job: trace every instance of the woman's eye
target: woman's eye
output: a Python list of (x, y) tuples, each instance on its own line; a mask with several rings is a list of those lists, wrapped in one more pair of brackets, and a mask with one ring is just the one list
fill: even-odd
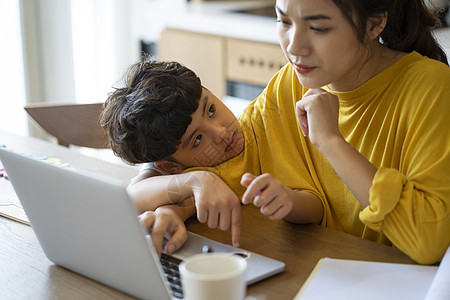
[(212, 104), (209, 108), (208, 113), (208, 117), (212, 117), (215, 113), (216, 109), (214, 104)]
[(277, 21), (277, 23), (279, 23), (284, 26), (288, 26), (292, 24), (289, 22), (289, 21), (281, 19), (278, 18)]
[(199, 145), (201, 141), (202, 137), (202, 135), (200, 134), (196, 136), (193, 143), (193, 147), (195, 147)]
[(327, 33), (330, 29), (331, 28), (326, 28), (314, 27), (310, 27), (311, 30), (317, 33)]

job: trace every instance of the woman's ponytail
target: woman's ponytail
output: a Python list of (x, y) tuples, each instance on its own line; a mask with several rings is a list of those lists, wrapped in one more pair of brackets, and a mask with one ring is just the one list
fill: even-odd
[(416, 51), (422, 55), (429, 57), (447, 64), (448, 66), (447, 56), (434, 37), (431, 30), (440, 26), (440, 20), (431, 13), (422, 0), (396, 0), (394, 5), (388, 13), (388, 18), (386, 27), (380, 36), (385, 46), (393, 49), (406, 52)]
[(366, 26), (368, 18), (382, 15), (387, 12), (388, 16), (387, 24), (384, 30), (380, 36), (384, 45), (392, 49), (405, 52), (409, 52), (416, 51), (422, 55), (442, 62), (448, 65), (447, 56), (432, 34), (432, 30), (440, 26), (440, 20), (430, 12), (423, 0), (333, 0), (350, 22), (354, 26), (360, 40), (363, 41), (366, 31)]

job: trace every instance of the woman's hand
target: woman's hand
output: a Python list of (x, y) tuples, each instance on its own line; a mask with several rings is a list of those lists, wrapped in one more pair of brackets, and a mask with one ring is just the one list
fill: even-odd
[(274, 220), (282, 219), (290, 213), (293, 207), (293, 203), (288, 194), (287, 188), (278, 180), (270, 174), (264, 174), (257, 176), (246, 172), (241, 179), (241, 185), (248, 187), (242, 198), (242, 204), (248, 204), (252, 201), (255, 206), (260, 208), (261, 213)]
[(322, 89), (311, 89), (306, 92), (301, 100), (296, 103), (296, 111), (298, 121), (304, 135), (308, 135), (311, 142), (314, 145), (320, 150), (328, 140), (336, 136), (342, 137), (339, 128), (339, 102), (338, 97), (329, 93)]
[(305, 135), (309, 135), (310, 140), (328, 160), (338, 175), (343, 181), (363, 207), (369, 206), (369, 193), (377, 168), (360, 153), (350, 144), (346, 142), (339, 130), (339, 101), (337, 97), (321, 89), (312, 89), (305, 93), (301, 100), (296, 103), (296, 110), (298, 121), (302, 130)]

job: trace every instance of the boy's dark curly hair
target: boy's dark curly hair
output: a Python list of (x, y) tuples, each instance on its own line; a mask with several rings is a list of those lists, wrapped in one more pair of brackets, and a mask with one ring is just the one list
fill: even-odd
[(192, 120), (191, 115), (197, 110), (202, 92), (202, 86), (199, 77), (191, 70), (176, 62), (163, 62), (144, 55), (140, 61), (129, 68), (123, 78), (125, 87), (116, 88), (114, 92), (110, 93), (103, 107), (100, 118), (100, 124), (107, 132), (112, 150), (119, 157), (131, 164), (145, 163), (164, 159), (171, 160), (170, 156), (175, 152), (185, 131)]

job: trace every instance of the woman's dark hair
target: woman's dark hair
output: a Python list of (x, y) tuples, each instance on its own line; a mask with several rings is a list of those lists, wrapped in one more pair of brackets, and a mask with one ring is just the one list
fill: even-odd
[(416, 51), (422, 55), (442, 62), (448, 65), (447, 56), (434, 37), (431, 30), (440, 26), (439, 18), (432, 14), (425, 4), (423, 0), (333, 0), (355, 29), (360, 40), (363, 41), (366, 31), (367, 18), (379, 16), (387, 12), (388, 16), (386, 27), (380, 36), (384, 45), (392, 49), (400, 51), (409, 52)]
[(124, 77), (124, 87), (116, 88), (114, 92), (110, 93), (104, 105), (100, 118), (100, 124), (107, 132), (112, 150), (115, 154), (129, 163), (133, 164), (157, 161), (163, 159), (168, 159), (176, 150), (184, 133), (192, 120), (191, 115), (197, 110), (202, 92), (201, 81), (194, 72), (178, 63), (174, 62), (164, 62), (158, 61), (148, 56), (143, 56), (140, 61), (129, 68)]

